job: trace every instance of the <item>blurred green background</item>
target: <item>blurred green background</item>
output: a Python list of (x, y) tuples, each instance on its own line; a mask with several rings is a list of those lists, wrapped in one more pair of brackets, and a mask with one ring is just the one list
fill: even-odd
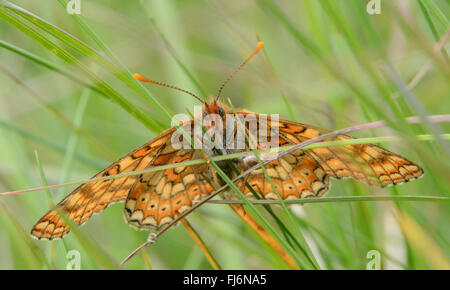
[[(280, 117), (333, 130), (382, 119), (390, 122), (390, 127), (355, 133), (355, 137), (399, 135), (400, 140), (382, 145), (422, 165), (426, 175), (420, 180), (389, 189), (373, 188), (351, 180), (333, 180), (329, 196), (399, 195), (449, 196), (450, 182), (449, 142), (418, 142), (413, 135), (449, 133), (449, 124), (409, 126), (401, 120), (408, 116), (450, 113), (450, 73), (448, 45), (436, 50), (439, 40), (448, 38), (450, 5), (446, 0), (415, 0), (381, 1), (381, 14), (368, 14), (364, 0), (242, 1), (157, 1), (81, 0), (81, 15), (69, 15), (64, 5), (67, 1), (44, 1), (22, 0), (0, 3), (0, 192), (31, 188), (43, 185), (35, 155), (36, 149), (48, 183), (55, 184), (88, 178), (109, 164), (157, 135), (170, 126), (169, 114), (184, 113), (199, 103), (189, 96), (170, 89), (134, 82), (127, 71), (189, 90), (205, 98), (215, 95), (220, 85), (253, 49), (260, 38), (266, 46), (228, 85), (223, 94), (236, 107), (260, 113), (279, 113)], [(298, 240), (304, 237), (316, 262), (306, 268), (337, 269), (365, 269), (374, 258), (368, 251), (375, 250), (380, 254), (380, 267), (384, 269), (432, 269), (449, 267), (449, 202), (371, 202), (333, 202), (290, 207), (296, 218), (294, 225), (280, 206), (272, 208)], [(50, 195), (43, 191), (0, 197), (0, 269), (65, 269), (69, 259), (65, 256), (68, 249), (81, 252), (81, 269), (113, 268), (147, 238), (147, 233), (136, 231), (125, 223), (122, 216), (123, 204), (115, 204), (83, 226), (78, 235), (71, 233), (62, 241), (35, 241), (28, 237), (31, 226), (49, 209), (49, 199), (57, 202), (74, 187), (51, 190)], [(227, 205), (206, 204), (188, 218), (223, 269), (287, 269), (280, 257), (248, 229)], [(157, 243), (126, 264), (126, 269), (181, 269), (211, 269), (210, 265), (182, 225), (163, 234)]]

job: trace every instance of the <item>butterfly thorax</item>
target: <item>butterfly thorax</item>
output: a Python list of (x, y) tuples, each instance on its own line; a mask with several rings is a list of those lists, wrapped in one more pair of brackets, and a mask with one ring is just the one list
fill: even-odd
[[(215, 156), (239, 153), (245, 153), (245, 155), (229, 161), (221, 161), (217, 163), (220, 168), (230, 176), (234, 176), (235, 172), (247, 169), (256, 164), (257, 160), (252, 152), (253, 149), (266, 151), (268, 149), (279, 146), (278, 137), (278, 122), (273, 122), (271, 118), (260, 114), (256, 114), (246, 111), (237, 111), (233, 112), (228, 106), (216, 101), (204, 104), (201, 113), (196, 118), (193, 125), (194, 134), (193, 135), (195, 146), (210, 158)], [(198, 152), (199, 157), (201, 158), (202, 153)], [(199, 130), (201, 126), (202, 131)]]

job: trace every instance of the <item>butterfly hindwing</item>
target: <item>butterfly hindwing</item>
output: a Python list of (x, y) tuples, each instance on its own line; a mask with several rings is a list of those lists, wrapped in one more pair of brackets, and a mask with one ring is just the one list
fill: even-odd
[[(199, 201), (205, 198), (214, 191), (207, 175), (209, 170), (207, 164), (201, 164), (197, 165), (177, 167), (141, 175), (139, 184), (132, 189), (126, 201), (124, 214), (127, 222), (132, 226), (138, 229), (150, 229), (157, 230), (173, 221), (174, 218), (192, 207), (194, 202)], [(165, 164), (173, 164), (201, 158), (194, 149), (182, 149), (177, 151), (169, 152), (169, 156), (160, 155), (159, 158), (165, 158)]]
[[(281, 198), (285, 200), (312, 197), (319, 197), (325, 194), (329, 189), (329, 177), (321, 167), (314, 160), (309, 157), (300, 149), (277, 160), (264, 165), (266, 171)], [(270, 182), (261, 168), (253, 171), (248, 175), (238, 185), (242, 192), (249, 198), (254, 198), (253, 192), (248, 188), (251, 187), (257, 193), (262, 194), (265, 199), (271, 199), (276, 200), (278, 198)]]

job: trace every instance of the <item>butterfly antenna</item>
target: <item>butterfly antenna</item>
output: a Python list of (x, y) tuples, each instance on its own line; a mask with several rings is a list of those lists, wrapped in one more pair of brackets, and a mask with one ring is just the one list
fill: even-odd
[(239, 72), (252, 58), (261, 50), (263, 46), (263, 42), (261, 41), (260, 41), (250, 56), (233, 72), (225, 81), (221, 86), (218, 92), (216, 99), (216, 101), (218, 100), (221, 94), (221, 93), (228, 82), (233, 78), (235, 74)]
[(139, 74), (136, 73), (132, 76), (137, 80), (142, 82), (146, 82), (161, 86), (177, 90), (190, 95), (197, 99), (198, 100), (202, 103), (204, 103), (204, 100), (203, 100), (199, 97), (193, 93), (188, 91), (174, 86), (159, 82), (148, 79)]

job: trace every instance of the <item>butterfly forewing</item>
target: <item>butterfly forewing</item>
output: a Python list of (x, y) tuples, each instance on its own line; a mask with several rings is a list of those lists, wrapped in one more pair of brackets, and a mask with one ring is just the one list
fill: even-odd
[[(400, 184), (415, 179), (419, 178), (423, 175), (423, 171), (418, 165), (399, 155), (373, 144), (353, 144), (355, 145), (333, 146), (316, 148), (312, 149), (304, 150), (304, 155), (310, 158), (316, 162), (324, 169), (326, 174), (335, 178), (344, 178), (351, 177), (371, 185), (386, 186)], [(281, 119), (279, 129), (281, 142), (293, 144), (300, 143), (304, 141), (331, 132), (328, 130), (322, 129), (308, 125), (284, 120)], [(345, 140), (354, 139), (346, 135), (338, 135), (337, 137), (329, 138), (323, 141)]]

